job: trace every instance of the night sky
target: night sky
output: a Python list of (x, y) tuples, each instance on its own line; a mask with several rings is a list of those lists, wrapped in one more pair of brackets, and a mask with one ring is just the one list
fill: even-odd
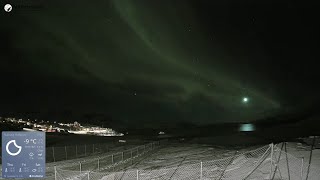
[[(127, 125), (136, 124), (147, 127), (161, 123), (189, 122), (196, 124), (209, 124), (231, 122), (247, 122), (282, 112), (293, 112), (313, 104), (319, 101), (319, 75), (317, 62), (319, 58), (319, 12), (315, 5), (302, 1), (250, 1), (226, 0), (220, 1), (152, 0), (76, 1), (56, 1), (10, 1), (13, 5), (13, 12), (7, 13), (1, 8), (0, 38), (1, 42), (0, 67), (0, 113), (36, 112), (45, 113), (52, 117), (76, 120), (84, 114), (92, 113), (104, 114), (116, 121), (120, 121)], [(14, 8), (22, 3), (40, 8)], [(248, 97), (248, 102), (243, 102), (244, 97)]]

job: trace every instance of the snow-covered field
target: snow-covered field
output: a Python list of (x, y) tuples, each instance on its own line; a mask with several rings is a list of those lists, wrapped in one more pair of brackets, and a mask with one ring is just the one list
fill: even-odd
[[(192, 144), (167, 144), (167, 145), (154, 152), (152, 155), (146, 157), (142, 160), (129, 167), (126, 167), (126, 169), (156, 169), (163, 168), (172, 167), (203, 162), (212, 160), (221, 159), (234, 156), (236, 153), (236, 150), (238, 155), (262, 146), (255, 146), (238, 150), (234, 149), (228, 149), (224, 147), (219, 147), (210, 145)], [(309, 162), (310, 146), (303, 144), (295, 142), (287, 142), (287, 152), (297, 158), (304, 158), (304, 162), (307, 163)], [(311, 164), (312, 166), (320, 168), (320, 149), (314, 149), (313, 152)], [(279, 148), (281, 148), (281, 144), (275, 145)]]
[[(96, 173), (91, 173), (90, 176), (94, 179), (133, 179), (138, 176), (142, 179), (199, 179), (200, 177), (212, 179), (232, 179), (243, 178), (252, 172), (248, 179), (266, 179), (270, 178), (270, 156), (271, 152), (269, 145), (263, 146), (257, 146), (240, 149), (231, 149), (224, 147), (210, 145), (179, 143), (169, 143), (160, 148), (149, 152), (148, 154), (140, 157), (129, 163), (119, 164), (118, 166), (122, 169), (117, 172), (110, 172), (110, 169), (106, 170), (102, 170)], [(273, 169), (271, 174), (275, 174), (275, 179), (287, 179), (289, 175), (287, 172), (287, 164), (289, 164), (289, 173), (292, 179), (300, 179), (301, 170), (303, 171), (301, 176), (306, 177), (307, 168), (310, 152), (310, 146), (295, 142), (289, 142), (287, 145), (287, 155), (284, 150), (280, 153), (281, 144), (275, 145), (273, 155)], [(317, 179), (319, 174), (319, 162), (320, 153), (319, 149), (314, 149), (312, 158), (309, 179)], [(302, 167), (302, 158), (304, 158), (304, 166)], [(279, 170), (275, 171), (277, 163)], [(258, 167), (255, 171), (255, 167)]]
[(235, 154), (236, 150), (227, 149), (222, 147), (216, 147), (208, 145), (194, 144), (179, 144), (168, 144), (156, 151), (151, 155), (146, 157), (142, 160), (138, 162), (133, 165), (126, 168), (127, 169), (134, 169), (132, 168), (144, 170), (152, 169), (169, 168), (173, 167), (193, 164), (198, 163), (202, 161), (207, 161), (211, 160), (224, 158), (233, 156)]
[[(294, 156), (295, 157), (300, 158), (304, 158), (304, 162), (307, 163), (308, 163), (310, 158), (309, 159), (310, 153), (310, 146), (300, 143), (290, 142), (289, 144), (288, 142), (287, 149), (288, 153)], [(311, 165), (319, 169), (320, 169), (320, 148), (319, 148), (312, 150), (312, 154)], [(318, 148), (320, 143), (317, 143), (317, 146)], [(320, 177), (319, 178), (320, 180)]]
[[(208, 169), (216, 167), (212, 164), (220, 164), (216, 166), (226, 166), (226, 171), (230, 172), (237, 169), (240, 171), (233, 171), (237, 174), (238, 173), (243, 175), (251, 171), (256, 165), (260, 157), (262, 157), (264, 151), (266, 151), (268, 146), (260, 147), (261, 151), (257, 151), (257, 156), (253, 157), (248, 157), (247, 152), (259, 147), (251, 147), (238, 150), (221, 147), (216, 147), (208, 145), (193, 144), (168, 144), (167, 146), (160, 149), (151, 155), (146, 157), (142, 160), (132, 165), (125, 168), (123, 171), (130, 172), (136, 169), (140, 171), (152, 172), (160, 171), (164, 169), (168, 169), (166, 173), (170, 173), (174, 174), (174, 172), (170, 172), (170, 170), (181, 171), (185, 171), (179, 173), (188, 173), (189, 169), (200, 168), (198, 163), (202, 162), (205, 169), (205, 165)], [(306, 172), (306, 165), (309, 161), (310, 150), (309, 146), (294, 142), (287, 143), (288, 161), (292, 164), (291, 171), (300, 171), (300, 159), (304, 157), (304, 175)], [(320, 173), (313, 170), (320, 169), (320, 149), (314, 149), (311, 164), (310, 174)], [(270, 157), (267, 157), (265, 161), (258, 170), (260, 174), (256, 175), (263, 179), (269, 177), (270, 173)], [(287, 169), (286, 164), (285, 153), (283, 153), (278, 163), (282, 165), (281, 170), (284, 171)], [(274, 152), (273, 162), (276, 162), (279, 156), (279, 151), (281, 147), (280, 143), (273, 148), (278, 149), (278, 153)], [(220, 172), (215, 172), (215, 178)], [(228, 161), (233, 161), (227, 166)], [(230, 159), (235, 156), (237, 157), (234, 159)], [(224, 159), (220, 162), (218, 159)], [(244, 153), (246, 155), (240, 155)], [(294, 156), (290, 156), (291, 153)], [(294, 177), (290, 178), (294, 180)]]
[[(111, 172), (110, 169), (106, 169), (102, 166), (99, 172), (95, 169), (89, 173), (91, 179), (134, 179), (138, 176), (142, 179), (200, 179), (201, 176), (204, 179), (241, 179), (253, 171), (254, 173), (247, 179), (269, 179), (271, 170), (270, 152), (269, 145), (261, 146), (254, 146), (241, 149), (202, 144), (174, 143), (167, 143), (159, 147), (154, 149), (145, 154), (124, 163), (118, 163), (117, 172)], [(292, 179), (300, 179), (300, 173), (304, 178), (306, 175), (310, 153), (310, 146), (302, 143), (294, 142), (287, 142), (287, 153), (280, 153), (281, 143), (274, 146), (273, 161), (273, 167), (272, 172), (276, 172), (274, 179), (288, 179), (287, 166), (289, 164), (289, 173)], [(54, 164), (59, 168), (58, 173), (75, 174), (75, 177), (70, 179), (76, 179), (76, 175), (82, 174), (78, 170), (78, 162), (83, 161), (89, 161), (98, 157), (108, 156), (113, 153), (122, 151), (124, 147), (119, 148), (105, 154), (60, 162), (47, 164), (47, 173), (48, 179), (54, 179)], [(320, 149), (314, 149), (311, 161), (309, 180), (313, 180), (320, 179)], [(75, 164), (74, 168), (65, 168), (67, 164)], [(275, 171), (278, 164), (280, 171)], [(302, 157), (304, 165), (301, 169), (302, 162)], [(259, 168), (255, 169), (259, 164)]]

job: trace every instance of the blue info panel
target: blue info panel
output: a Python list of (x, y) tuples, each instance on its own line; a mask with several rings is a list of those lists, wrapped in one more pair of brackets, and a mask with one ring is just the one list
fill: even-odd
[(41, 178), (45, 177), (45, 132), (34, 132), (12, 131), (3, 131), (2, 134), (2, 178)]

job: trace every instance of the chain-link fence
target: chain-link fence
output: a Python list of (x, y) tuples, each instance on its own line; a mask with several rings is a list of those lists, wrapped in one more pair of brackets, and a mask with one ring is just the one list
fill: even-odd
[[(46, 164), (46, 179), (50, 180), (57, 179), (87, 179), (88, 177), (91, 179), (99, 179), (103, 177), (106, 173), (110, 173), (116, 170), (120, 170), (128, 163), (132, 162), (139, 157), (148, 153), (156, 149), (160, 146), (160, 142), (164, 142), (167, 140), (149, 143), (125, 150), (119, 147), (112, 148), (109, 146), (101, 146), (104, 144), (96, 145), (88, 145), (76, 146), (76, 148), (68, 147), (69, 146), (61, 147), (54, 147), (51, 152), (53, 152), (55, 156), (53, 157), (60, 159), (55, 159), (56, 162), (50, 162)], [(110, 148), (110, 154), (103, 151)], [(92, 173), (95, 172), (102, 172), (100, 177), (98, 173)], [(50, 152), (50, 148), (47, 148), (47, 152)], [(119, 150), (115, 154), (115, 150)], [(64, 161), (57, 162), (62, 159)], [(77, 159), (71, 159), (77, 157)], [(91, 158), (86, 157), (90, 156)], [(91, 175), (92, 177), (88, 176)]]
[(86, 178), (93, 179), (102, 179), (106, 174), (110, 174), (117, 169), (121, 169), (125, 167), (129, 163), (133, 164), (133, 161), (141, 156), (146, 154), (160, 147), (160, 141), (156, 141), (158, 142), (154, 142), (136, 147), (120, 152), (104, 156), (96, 157), (89, 159), (85, 159), (81, 161), (77, 162), (69, 163), (63, 165), (50, 167), (49, 165), (47, 168), (47, 172), (49, 171), (52, 173), (47, 173), (47, 179), (88, 179)]
[[(289, 154), (278, 146), (284, 146), (280, 144), (275, 146), (272, 144), (254, 150), (239, 154), (235, 153), (233, 156), (221, 159), (174, 167), (159, 169), (148, 169), (143, 170), (135, 169), (117, 172), (108, 171), (113, 167), (122, 163), (122, 164), (138, 156), (151, 150), (148, 146), (139, 147), (128, 151), (119, 153), (112, 156), (105, 157), (98, 159), (94, 159), (87, 163), (91, 165), (87, 168), (83, 168), (84, 163), (78, 165), (78, 170), (65, 168), (56, 168), (55, 173), (55, 179), (78, 179), (93, 180), (97, 179), (110, 180), (148, 180), (152, 179), (163, 180), (173, 179), (182, 180), (192, 180), (196, 179), (207, 180), (211, 179), (222, 180), (259, 180), (263, 179), (284, 180), (305, 180), (308, 176), (308, 180), (318, 180), (320, 176), (320, 170)], [(150, 146), (155, 146), (154, 144)]]
[(299, 180), (319, 180), (320, 178), (320, 169), (308, 164), (308, 162), (304, 162), (304, 159), (295, 157), (284, 150), (282, 144), (282, 148), (277, 147), (274, 151), (273, 156), (273, 160), (272, 173), (270, 174), (273, 179), (280, 179)]
[(77, 145), (69, 146), (51, 147), (47, 147), (46, 150), (46, 161), (49, 162), (54, 162), (79, 158), (89, 156), (96, 154), (108, 152), (111, 148), (115, 147), (116, 145), (108, 143), (104, 143), (106, 144), (91, 144)]

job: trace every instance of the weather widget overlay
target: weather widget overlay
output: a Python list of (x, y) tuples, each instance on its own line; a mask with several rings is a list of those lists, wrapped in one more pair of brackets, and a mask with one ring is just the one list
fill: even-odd
[(41, 178), (45, 177), (45, 132), (33, 132), (11, 131), (3, 131), (2, 134), (2, 178)]

